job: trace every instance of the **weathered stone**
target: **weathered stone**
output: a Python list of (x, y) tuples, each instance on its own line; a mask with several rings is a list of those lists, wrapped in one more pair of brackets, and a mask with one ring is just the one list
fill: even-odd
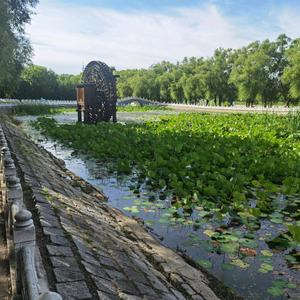
[(182, 293), (177, 290), (173, 289), (171, 289), (172, 293), (175, 295), (178, 300), (184, 300), (187, 298), (185, 296), (181, 294)]
[(84, 242), (80, 237), (73, 235), (72, 234), (72, 239), (76, 246), (80, 252), (84, 252), (90, 255), (92, 255), (92, 252), (91, 251), (86, 244), (88, 243), (86, 242)]
[(127, 293), (133, 295), (140, 295), (139, 291), (138, 290), (135, 285), (131, 282), (125, 279), (115, 279), (114, 282), (116, 285), (119, 291)]
[(126, 275), (131, 281), (145, 284), (149, 284), (149, 281), (142, 272), (138, 271), (137, 267), (135, 270), (132, 267), (130, 268), (127, 267), (123, 269)]
[(192, 299), (195, 300), (205, 300), (199, 295), (196, 295), (192, 296)]
[(99, 290), (109, 294), (116, 295), (117, 295), (117, 290), (115, 286), (114, 286), (112, 281), (97, 277), (93, 276), (92, 277), (95, 284)]
[(197, 293), (187, 284), (183, 284), (181, 285), (182, 289), (183, 289), (187, 292), (186, 293), (190, 295), (191, 296), (195, 295)]
[(72, 257), (73, 255), (72, 251), (70, 247), (59, 246), (47, 245), (46, 247), (50, 255), (57, 256), (61, 256)]
[(68, 240), (64, 237), (59, 235), (49, 235), (49, 241), (53, 244), (63, 246), (70, 246), (70, 244)]
[(156, 291), (155, 291), (151, 285), (145, 285), (141, 283), (140, 282), (137, 286), (141, 295), (150, 296), (154, 298), (158, 299), (160, 298)]
[(81, 252), (79, 251), (81, 258), (85, 261), (89, 263), (94, 265), (99, 266), (99, 262), (95, 257), (84, 252)]
[(42, 194), (38, 193), (34, 193), (34, 199), (36, 202), (37, 203), (48, 203), (48, 201)]
[(140, 300), (141, 298), (142, 297), (132, 296), (134, 295), (129, 295), (125, 293), (122, 292), (118, 294), (119, 298), (119, 299), (126, 300)]
[(97, 266), (84, 261), (82, 261), (82, 263), (87, 272), (94, 275), (98, 277), (104, 278), (104, 279), (108, 277), (104, 270), (102, 268), (101, 269), (99, 265)]
[(53, 210), (53, 209), (50, 203), (37, 203), (36, 206), (38, 210), (41, 208), (43, 209), (47, 209), (51, 211)]
[(46, 227), (44, 227), (42, 228), (45, 235), (56, 235), (64, 237), (64, 233), (62, 229), (58, 228)]
[(39, 206), (36, 206), (40, 216), (45, 217), (50, 216), (48, 215), (55, 216), (55, 214), (52, 208), (43, 207)]
[(61, 283), (56, 284), (56, 288), (59, 294), (61, 294), (64, 300), (75, 299), (92, 299), (92, 296), (85, 282), (83, 281), (79, 281), (75, 282)]
[(119, 300), (119, 297), (116, 295), (109, 294), (101, 291), (97, 291), (97, 293), (100, 299), (103, 300)]
[(51, 264), (52, 262), (53, 267), (78, 267), (78, 265), (74, 257), (66, 257), (54, 256), (50, 256)]
[(160, 299), (165, 300), (178, 300), (174, 295), (167, 293), (169, 294), (164, 294), (160, 295)]
[(116, 269), (120, 269), (119, 268), (114, 260), (113, 260), (110, 258), (101, 256), (100, 255), (99, 260), (102, 265), (113, 267)]
[(73, 267), (63, 267), (55, 268), (54, 271), (55, 276), (56, 280), (58, 283), (65, 282), (70, 282), (82, 280), (86, 279), (84, 277), (84, 276), (78, 267), (71, 266)]
[(45, 218), (41, 219), (40, 218), (40, 222), (43, 227), (54, 227), (59, 228), (61, 227), (57, 219), (53, 218), (51, 218), (43, 219)]
[(125, 275), (122, 273), (118, 271), (111, 269), (106, 269), (105, 271), (111, 279), (125, 279)]

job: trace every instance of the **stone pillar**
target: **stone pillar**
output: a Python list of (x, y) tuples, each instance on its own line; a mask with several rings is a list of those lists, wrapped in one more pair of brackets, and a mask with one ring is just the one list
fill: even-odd
[(1, 148), (1, 160), (3, 160), (7, 157), (11, 158), (10, 152), (8, 147), (6, 146), (5, 146)]
[[(37, 282), (38, 282), (37, 275), (36, 275), (34, 259), (35, 253), (35, 229), (32, 218), (32, 214), (27, 210), (23, 209), (16, 214), (13, 232), (13, 237), (15, 250), (16, 264), (16, 293), (26, 299), (26, 296), (29, 296), (28, 299), (35, 299), (39, 294)], [(27, 283), (30, 283), (30, 286), (27, 286)]]
[(6, 178), (10, 176), (16, 176), (16, 167), (15, 167), (13, 159), (7, 156), (4, 160), (4, 174)]
[(8, 216), (8, 223), (10, 227), (10, 232), (11, 232), (14, 221), (16, 215), (23, 207), (23, 193), (21, 185), (19, 179), (15, 176), (11, 176), (7, 178), (7, 189), (6, 194), (7, 192), (6, 201), (6, 209)]
[(23, 203), (23, 193), (20, 181), (16, 176), (10, 176), (6, 178), (8, 191), (7, 192), (7, 198), (8, 202), (13, 202), (14, 200), (21, 201), (19, 202)]

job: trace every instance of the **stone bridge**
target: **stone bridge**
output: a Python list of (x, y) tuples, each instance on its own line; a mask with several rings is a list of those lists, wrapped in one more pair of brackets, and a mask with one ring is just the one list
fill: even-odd
[(117, 106), (124, 106), (136, 104), (141, 106), (154, 105), (161, 105), (163, 104), (156, 101), (146, 99), (137, 97), (129, 97), (131, 98), (127, 98), (119, 100), (118, 99)]
[[(61, 295), (63, 299), (123, 299), (136, 300), (141, 299), (158, 300), (172, 300), (197, 299), (201, 300), (234, 299), (239, 299), (224, 288), (222, 284), (214, 278), (209, 278), (196, 264), (191, 264), (175, 252), (163, 246), (146, 231), (140, 223), (133, 219), (125, 216), (119, 210), (112, 208), (106, 204), (106, 195), (65, 168), (64, 162), (54, 157), (48, 152), (35, 144), (16, 126), (2, 119), (2, 128), (16, 168), (23, 192), (23, 198), (24, 208), (31, 212), (36, 234), (35, 255), (37, 270), (32, 274), (37, 274), (36, 278), (37, 290), (42, 286)], [(4, 203), (0, 203), (0, 207), (5, 207)], [(38, 298), (28, 297), (33, 300)], [(0, 245), (4, 241), (0, 239)], [(27, 276), (25, 272), (22, 276)]]

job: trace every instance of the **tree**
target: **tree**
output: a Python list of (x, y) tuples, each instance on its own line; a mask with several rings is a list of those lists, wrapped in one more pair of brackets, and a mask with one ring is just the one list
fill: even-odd
[(57, 79), (57, 75), (53, 71), (41, 66), (31, 65), (22, 71), (21, 77), (18, 96), (21, 98), (37, 99), (41, 98), (52, 99), (59, 98), (59, 88)]
[(287, 84), (287, 85), (289, 89), (289, 94), (292, 99), (290, 99), (287, 103), (289, 106), (293, 99), (294, 101), (300, 99), (300, 39), (296, 39), (292, 44), (289, 50), (287, 51), (286, 56), (288, 63), (288, 65), (285, 69), (283, 73), (282, 79), (283, 83)]
[(265, 90), (269, 83), (269, 70), (268, 66), (270, 65), (271, 59), (269, 55), (265, 51), (259, 41), (252, 43), (249, 46), (245, 47), (238, 51), (238, 55), (233, 67), (230, 77), (230, 83), (234, 84), (237, 88), (240, 101), (241, 100), (245, 100), (247, 106), (253, 106), (255, 102), (262, 99), (266, 95)]
[(74, 75), (66, 74), (56, 75), (58, 87), (58, 91), (55, 94), (54, 98), (57, 99), (73, 100), (76, 99), (76, 86), (82, 82), (82, 74)]
[(24, 34), (24, 25), (29, 22), (33, 7), (37, 4), (38, 0), (2, 0), (0, 3), (0, 67), (1, 71), (0, 78), (0, 96), (5, 97), (11, 96), (16, 88), (18, 82), (18, 78), (23, 68), (29, 61), (31, 54), (31, 48), (29, 43)]

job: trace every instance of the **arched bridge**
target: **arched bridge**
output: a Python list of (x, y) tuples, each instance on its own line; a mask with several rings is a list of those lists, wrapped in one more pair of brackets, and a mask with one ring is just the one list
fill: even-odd
[(137, 97), (131, 97), (129, 98), (121, 99), (117, 101), (117, 106), (125, 106), (135, 104), (142, 106), (153, 105), (160, 105), (162, 104), (156, 101), (146, 99)]

